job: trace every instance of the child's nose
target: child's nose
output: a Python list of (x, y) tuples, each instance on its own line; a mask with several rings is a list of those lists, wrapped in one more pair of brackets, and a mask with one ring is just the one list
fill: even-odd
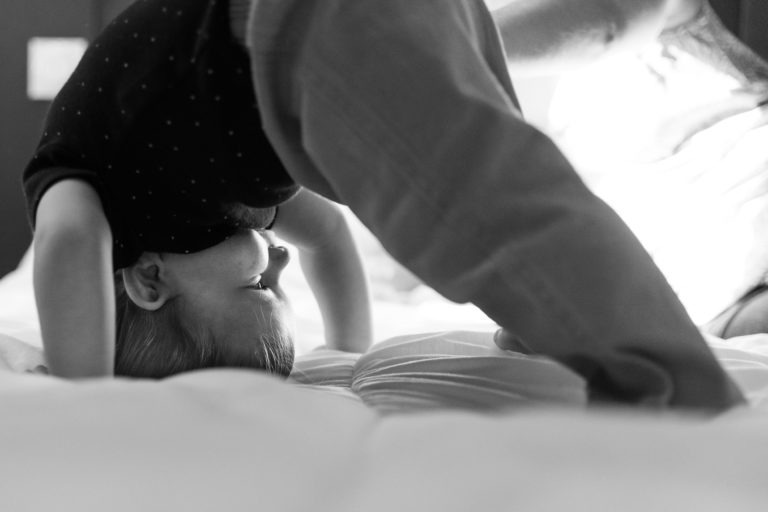
[(262, 280), (266, 286), (276, 286), (279, 280), (280, 274), (290, 261), (290, 253), (285, 247), (271, 245), (268, 249), (269, 261), (267, 269), (262, 275)]

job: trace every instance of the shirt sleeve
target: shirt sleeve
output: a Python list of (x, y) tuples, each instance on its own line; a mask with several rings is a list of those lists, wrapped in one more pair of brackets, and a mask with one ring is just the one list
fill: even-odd
[(662, 406), (695, 406), (721, 409), (742, 401), (740, 393), (722, 370), (665, 279), (634, 236), (616, 214), (588, 190), (551, 140), (524, 122), (518, 110), (495, 26), (482, 1), (342, 0), (259, 0), (251, 14), (250, 46), (257, 93), (266, 131), (297, 182), (348, 204), (395, 258), (443, 295), (458, 302), (472, 302), (502, 326), (523, 338), (528, 346), (565, 364), (587, 379), (592, 399)]
[(40, 200), (48, 189), (57, 182), (67, 179), (75, 179), (83, 181), (90, 185), (102, 196), (101, 185), (97, 173), (89, 169), (68, 167), (70, 160), (66, 158), (57, 157), (57, 153), (63, 153), (52, 148), (43, 148), (36, 153), (32, 163), (28, 166), (24, 176), (23, 186), (27, 204), (27, 215), (33, 230), (36, 224), (36, 213)]

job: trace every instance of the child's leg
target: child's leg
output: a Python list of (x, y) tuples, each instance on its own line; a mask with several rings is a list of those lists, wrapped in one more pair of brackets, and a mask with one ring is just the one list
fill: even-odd
[(259, 0), (252, 14), (250, 41), (258, 99), (268, 134), (296, 181), (348, 204), (399, 261), (449, 299), (473, 302), (501, 325), (523, 338), (534, 351), (554, 357), (582, 374), (591, 384), (594, 397), (652, 404), (723, 408), (740, 401), (740, 394), (724, 374), (660, 272), (617, 215), (588, 191), (552, 141), (521, 120), (494, 25), (482, 1), (438, 0)]

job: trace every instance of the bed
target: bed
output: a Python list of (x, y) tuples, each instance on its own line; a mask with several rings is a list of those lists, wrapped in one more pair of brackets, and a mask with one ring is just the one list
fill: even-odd
[[(504, 408), (471, 409), (456, 401), (445, 407), (416, 407), (392, 412), (379, 392), (369, 404), (343, 386), (308, 386), (242, 370), (206, 370), (159, 381), (67, 382), (33, 372), (42, 361), (31, 287), (31, 254), (0, 285), (0, 509), (12, 511), (229, 510), (439, 511), (483, 509), (555, 511), (764, 510), (768, 499), (768, 334), (726, 340), (708, 338), (718, 357), (748, 396), (750, 405), (715, 418), (586, 408), (576, 377), (554, 363), (524, 377), (538, 362), (516, 356), (517, 397)], [(421, 339), (417, 329), (473, 328), (473, 333), (444, 332), (430, 335), (433, 356), (440, 355), (434, 344), (488, 337), (494, 326), (470, 306), (458, 306), (417, 287), (407, 293), (392, 287), (377, 294), (379, 339), (396, 336), (384, 346)], [(298, 318), (300, 366), (306, 372), (332, 360), (338, 370), (345, 361), (313, 350), (319, 339), (318, 320), (311, 311)], [(541, 390), (555, 387), (562, 393), (559, 400)], [(300, 285), (298, 274), (287, 276), (287, 285)], [(293, 304), (311, 300), (299, 292)]]
[[(426, 288), (388, 258), (368, 233), (356, 226), (374, 287), (377, 350), (397, 358), (404, 347), (428, 345), (430, 358), (419, 360), (422, 382), (399, 367), (394, 374), (409, 394), (382, 393), (375, 378), (393, 375), (375, 356), (351, 356), (314, 350), (322, 341), (319, 314), (294, 264), (286, 271), (285, 283), (297, 314), (297, 372), (286, 382), (253, 371), (220, 369), (194, 372), (159, 381), (128, 380), (67, 382), (39, 373), (44, 362), (32, 291), (30, 251), (0, 285), (0, 511), (227, 510), (374, 512), (399, 510), (430, 511), (502, 510), (539, 511), (764, 511), (768, 502), (768, 334), (721, 339), (708, 334), (707, 342), (749, 400), (748, 405), (717, 417), (586, 407), (581, 380), (554, 362), (518, 354), (508, 355), (499, 368), (513, 368), (519, 381), (503, 389), (485, 387), (486, 407), (472, 407), (466, 400), (440, 401), (445, 387), (439, 371), (423, 371), (456, 357), (455, 347), (461, 344), (461, 356), (477, 362), (494, 350), (490, 335), (496, 326), (472, 306), (451, 304)], [(603, 157), (599, 162), (584, 151), (584, 116), (563, 113), (562, 105), (585, 105), (568, 99), (579, 93), (584, 76), (574, 75), (560, 82), (542, 126), (556, 137), (593, 187), (601, 192), (639, 232), (682, 296), (697, 297), (695, 273), (717, 265), (741, 263), (697, 259), (714, 235), (697, 231), (687, 249), (698, 265), (692, 279), (689, 268), (667, 260), (661, 243), (677, 231), (659, 233), (639, 223), (630, 191), (680, 162), (693, 169), (723, 124), (711, 124), (682, 149), (649, 162)], [(720, 165), (727, 165), (756, 146), (763, 127), (761, 116), (735, 128), (740, 140), (721, 154)], [(711, 280), (707, 302), (686, 301), (691, 313), (705, 319), (741, 291), (723, 287), (733, 280)], [(765, 162), (750, 160), (745, 168), (748, 183), (761, 183), (762, 174), (750, 172)], [(747, 211), (750, 227), (761, 225), (762, 209)], [(642, 62), (632, 61), (620, 76), (631, 80)], [(621, 164), (627, 173), (613, 179), (603, 171)], [(619, 86), (605, 78), (595, 97)], [(612, 126), (608, 108), (599, 126)], [(702, 194), (698, 212), (707, 211), (707, 196)], [(482, 385), (473, 373), (464, 384)], [(701, 223), (695, 212), (684, 218)], [(408, 400), (411, 407), (392, 408)], [(592, 134), (592, 141), (611, 134)], [(726, 224), (717, 233), (729, 233)]]

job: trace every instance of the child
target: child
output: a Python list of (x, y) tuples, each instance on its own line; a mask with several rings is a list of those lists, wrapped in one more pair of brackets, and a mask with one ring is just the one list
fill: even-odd
[[(277, 280), (286, 257), (284, 250), (268, 247), (263, 230), (270, 228), (299, 247), (302, 265), (321, 307), (330, 347), (364, 351), (371, 339), (369, 301), (362, 266), (340, 209), (293, 183), (261, 131), (245, 49), (230, 37), (227, 2), (178, 1), (135, 3), (113, 22), (92, 44), (75, 72), (51, 106), (41, 142), (23, 177), (35, 234), (35, 286), (45, 350), (52, 374), (74, 378), (112, 375), (115, 363), (115, 294), (112, 275), (117, 269), (118, 373), (158, 376), (195, 367), (218, 365), (262, 366), (285, 375), (292, 362), (285, 301)], [(140, 364), (122, 367), (121, 360), (138, 360)]]
[[(189, 255), (144, 253), (138, 262), (116, 273), (117, 307), (117, 328), (115, 374), (139, 377), (162, 377), (188, 370), (219, 366), (236, 366), (262, 368), (273, 374), (287, 376), (292, 370), (293, 350), (289, 305), (279, 278), (289, 259), (288, 250), (277, 245), (271, 231), (243, 230), (215, 246)], [(303, 191), (280, 207), (280, 213), (272, 229), (298, 247), (302, 266), (318, 301), (325, 325), (326, 343), (341, 350), (363, 353), (371, 342), (371, 312), (363, 269), (347, 224), (339, 210), (309, 191)]]
[[(522, 120), (493, 18), (482, 0), (232, 0), (231, 30), (227, 0), (144, 0), (134, 3), (93, 45), (52, 111), (43, 142), (25, 176), (32, 217), (36, 214), (37, 284), (44, 339), (62, 339), (48, 355), (79, 376), (104, 374), (111, 363), (112, 315), (109, 246), (125, 265), (136, 261), (143, 252), (195, 252), (214, 245), (243, 225), (231, 215), (231, 207), (271, 208), (295, 194), (296, 182), (349, 206), (397, 260), (444, 296), (458, 302), (471, 302), (533, 349), (573, 368), (611, 400), (719, 409), (741, 402), (741, 395), (719, 366), (662, 275), (619, 217), (587, 189), (553, 142)], [(47, 188), (66, 177), (73, 186)]]

